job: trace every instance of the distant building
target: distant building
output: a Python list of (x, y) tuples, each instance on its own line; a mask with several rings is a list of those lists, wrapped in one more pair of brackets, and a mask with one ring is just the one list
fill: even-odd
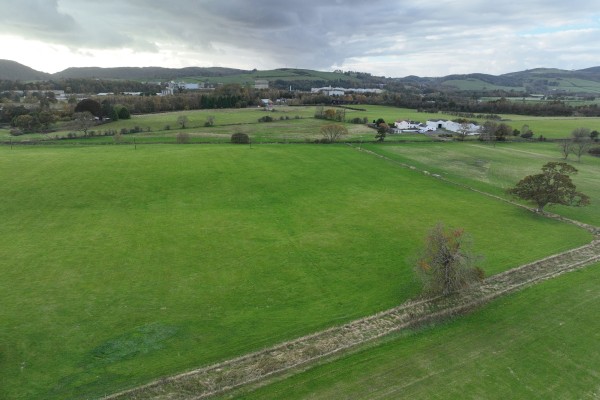
[(265, 110), (266, 111), (273, 111), (274, 107), (273, 101), (269, 99), (261, 99), (261, 103)]
[[(460, 132), (463, 128), (463, 124), (456, 122), (448, 120), (443, 120), (428, 120), (425, 126), (420, 129), (419, 132), (424, 133), (430, 131), (435, 131), (438, 129), (443, 129), (452, 132)], [(480, 128), (478, 125), (471, 123), (466, 123), (467, 131), (469, 135), (474, 135), (478, 133)]]
[(399, 120), (394, 123), (395, 127), (399, 130), (403, 130), (418, 129), (421, 123), (419, 121), (403, 120)]
[(381, 93), (384, 91), (381, 89), (376, 89), (354, 88), (348, 88), (334, 87), (328, 86), (330, 87), (311, 88), (311, 93), (321, 93), (330, 96), (342, 96), (348, 93)]
[(268, 89), (269, 89), (269, 81), (267, 80), (255, 80), (254, 88), (259, 90)]
[(184, 90), (200, 90), (205, 88), (205, 83), (196, 83), (176, 82), (172, 81), (167, 83), (166, 87), (162, 89), (160, 95), (164, 96), (173, 95), (177, 92)]

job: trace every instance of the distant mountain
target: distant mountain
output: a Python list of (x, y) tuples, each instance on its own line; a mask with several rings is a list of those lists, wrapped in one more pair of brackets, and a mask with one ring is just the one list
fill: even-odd
[(37, 71), (16, 62), (7, 60), (0, 60), (0, 79), (7, 80), (33, 81), (40, 80), (85, 79), (153, 81), (185, 80), (196, 81), (207, 81), (213, 84), (236, 83), (244, 85), (253, 84), (256, 79), (265, 79), (270, 81), (271, 87), (286, 88), (290, 87), (306, 90), (316, 86), (325, 86), (372, 87), (390, 83), (398, 83), (411, 86), (428, 87), (432, 89), (504, 93), (511, 92), (535, 93), (548, 95), (571, 93), (586, 94), (596, 96), (600, 95), (600, 66), (577, 70), (566, 70), (547, 68), (540, 68), (498, 75), (494, 75), (479, 73), (450, 75), (442, 77), (419, 77), (414, 75), (402, 78), (375, 77), (365, 73), (335, 71), (328, 72), (289, 68), (264, 71), (214, 67), (210, 68), (193, 67), (181, 68), (141, 67), (100, 68), (96, 67), (70, 68), (54, 74), (49, 74)]
[(14, 61), (8, 60), (0, 60), (0, 80), (19, 80), (23, 81), (40, 80), (47, 80), (51, 78), (50, 74), (38, 71)]

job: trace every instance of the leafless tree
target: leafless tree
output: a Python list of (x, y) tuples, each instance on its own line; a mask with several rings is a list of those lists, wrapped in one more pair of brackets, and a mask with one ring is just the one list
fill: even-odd
[(427, 235), (423, 251), (416, 264), (415, 271), (422, 282), (425, 295), (448, 295), (454, 292), (459, 291), (483, 279), (484, 275), (483, 270), (475, 265), (479, 258), (472, 253), (470, 246), (470, 241), (463, 229), (446, 229), (442, 223), (438, 223)]
[(347, 128), (342, 125), (338, 124), (328, 124), (321, 127), (320, 131), (323, 136), (324, 140), (331, 143), (338, 141), (341, 137), (348, 134)]
[(586, 128), (576, 128), (571, 132), (572, 140), (571, 152), (577, 156), (579, 163), (581, 160), (581, 156), (587, 152), (592, 144), (591, 133), (590, 129)]
[(82, 112), (76, 112), (73, 114), (75, 123), (78, 129), (84, 133), (84, 136), (87, 136), (87, 130), (95, 124), (95, 120), (93, 114), (87, 110)]

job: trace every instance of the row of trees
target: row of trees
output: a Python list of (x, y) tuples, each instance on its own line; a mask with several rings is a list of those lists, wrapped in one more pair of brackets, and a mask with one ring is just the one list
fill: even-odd
[(564, 160), (568, 159), (569, 155), (573, 154), (577, 157), (578, 161), (581, 161), (581, 156), (587, 153), (590, 149), (592, 145), (598, 138), (599, 132), (595, 130), (593, 132), (588, 128), (576, 128), (571, 133), (571, 137), (560, 141), (559, 144), (560, 150)]

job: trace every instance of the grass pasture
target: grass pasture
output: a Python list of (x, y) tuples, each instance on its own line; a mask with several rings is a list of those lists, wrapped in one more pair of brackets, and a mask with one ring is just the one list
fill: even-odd
[(143, 145), (136, 150), (129, 146), (43, 147), (0, 147), (0, 173), (3, 184), (0, 212), (1, 257), (0, 314), (4, 329), (0, 330), (0, 397), (10, 399), (59, 399), (96, 397), (167, 375), (226, 359), (392, 307), (418, 293), (409, 264), (426, 231), (439, 220), (468, 230), (485, 258), (482, 266), (489, 275), (585, 243), (591, 236), (579, 228), (543, 218), (342, 145), (185, 146)]
[(596, 317), (600, 311), (600, 297), (598, 291), (600, 284), (600, 263), (586, 269), (565, 275), (495, 301), (474, 313), (444, 324), (394, 335), (373, 346), (246, 394), (236, 394), (238, 399), (328, 399), (337, 398), (372, 399), (595, 399), (600, 393), (598, 372), (600, 369), (600, 353), (595, 350), (600, 339), (600, 320)]
[[(142, 132), (122, 135), (119, 142), (124, 143), (140, 142), (145, 143), (175, 143), (177, 134), (182, 132), (189, 133), (191, 143), (228, 143), (232, 133), (241, 132), (248, 134), (254, 143), (279, 142), (291, 142), (302, 143), (322, 138), (319, 132), (320, 127), (330, 121), (314, 119), (315, 106), (276, 106), (274, 112), (266, 112), (261, 108), (197, 110), (140, 115), (133, 115), (131, 119), (112, 122), (89, 128), (98, 135), (110, 130), (119, 132), (123, 129), (130, 130), (137, 127)], [(528, 125), (533, 131), (536, 138), (542, 135), (548, 139), (557, 139), (569, 137), (572, 130), (581, 127), (600, 130), (600, 118), (568, 117), (537, 117), (514, 115), (502, 115), (502, 121), (517, 129), (521, 129), (523, 125)], [(420, 112), (413, 110), (386, 106), (358, 105), (346, 110), (346, 121), (356, 118), (366, 118), (371, 121), (381, 118), (391, 124), (397, 120), (407, 119), (424, 122), (430, 119), (446, 119), (453, 120), (458, 117), (449, 114)], [(99, 136), (83, 138), (83, 133), (71, 124), (62, 122), (57, 124), (54, 132), (46, 134), (37, 133), (11, 137), (8, 129), (0, 129), (0, 142), (10, 142), (52, 141), (56, 138), (66, 137), (70, 134), (80, 136), (63, 142), (88, 144), (101, 143), (114, 143), (115, 139), (110, 136)], [(373, 142), (375, 138), (375, 131), (362, 124), (354, 124), (346, 123), (349, 133), (345, 140), (354, 141)], [(431, 141), (431, 136), (420, 134), (395, 134), (387, 136), (386, 142)], [(185, 116), (189, 119), (187, 128), (182, 130), (177, 122), (179, 116)], [(273, 123), (259, 123), (258, 119), (267, 115), (273, 118)], [(214, 117), (214, 126), (208, 127), (203, 126), (209, 116)], [(478, 123), (485, 122), (479, 118)]]
[[(479, 143), (458, 143), (414, 143), (409, 146), (395, 145), (383, 146), (367, 145), (367, 148), (393, 158), (443, 176), (451, 180), (471, 186), (487, 192), (506, 197), (505, 190), (513, 186), (523, 177), (540, 172), (543, 165), (551, 161), (563, 161), (557, 143), (499, 143), (495, 146)], [(547, 210), (600, 227), (600, 174), (600, 158), (584, 155), (579, 163), (571, 155), (567, 161), (579, 171), (572, 178), (579, 190), (591, 197), (591, 205), (584, 207), (549, 206)]]

